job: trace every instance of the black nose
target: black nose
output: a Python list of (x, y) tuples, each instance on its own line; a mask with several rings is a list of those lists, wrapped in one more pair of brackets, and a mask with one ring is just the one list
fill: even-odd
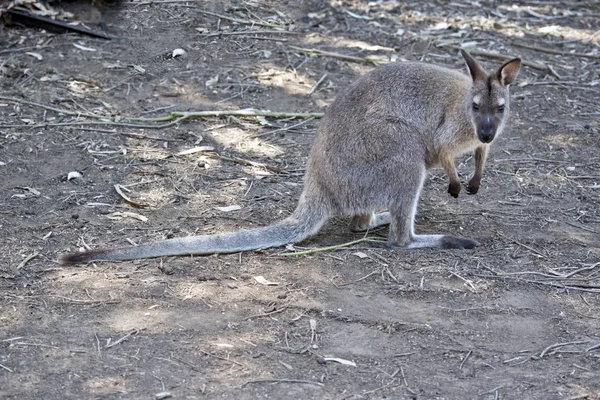
[(495, 131), (494, 124), (489, 121), (485, 121), (484, 123), (480, 124), (479, 131), (479, 135), (478, 135), (480, 139), (483, 143), (488, 143), (492, 141), (494, 137), (495, 133)]
[(494, 134), (492, 133), (487, 134), (481, 133), (480, 132), (479, 138), (482, 143), (490, 143), (493, 139), (494, 138)]

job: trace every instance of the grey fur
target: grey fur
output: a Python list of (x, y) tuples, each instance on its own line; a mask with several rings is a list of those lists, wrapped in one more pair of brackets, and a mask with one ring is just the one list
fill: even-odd
[(352, 216), (351, 230), (364, 230), (390, 223), (388, 243), (391, 247), (408, 249), (429, 247), (446, 248), (472, 248), (479, 245), (472, 239), (443, 235), (417, 235), (414, 231), (414, 215), (427, 170), (441, 164), (451, 180), (447, 191), (456, 198), (462, 188), (454, 163), (455, 156), (475, 149), (476, 171), (466, 187), (469, 194), (478, 192), (490, 142), (502, 132), (509, 113), (509, 98), (508, 85), (514, 81), (520, 68), (520, 59), (510, 60), (490, 75), (468, 54), (462, 51), (470, 77), (457, 71), (422, 63), (393, 63), (378, 68), (362, 77), (340, 94), (329, 108), (320, 124), (309, 156), (303, 191), (296, 209), (290, 217), (272, 225), (247, 231), (171, 239), (132, 247), (71, 253), (61, 256), (61, 263), (73, 263), (97, 260), (122, 260), (175, 255), (229, 253), (277, 246), (300, 241), (316, 233), (332, 215)]

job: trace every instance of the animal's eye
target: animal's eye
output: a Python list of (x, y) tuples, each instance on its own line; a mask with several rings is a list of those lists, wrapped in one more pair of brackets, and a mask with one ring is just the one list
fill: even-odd
[(498, 105), (497, 111), (501, 113), (504, 112), (505, 108), (505, 106), (504, 105), (500, 105), (499, 107)]
[(473, 103), (472, 105), (472, 109), (475, 111), (479, 111), (479, 105), (477, 103)]

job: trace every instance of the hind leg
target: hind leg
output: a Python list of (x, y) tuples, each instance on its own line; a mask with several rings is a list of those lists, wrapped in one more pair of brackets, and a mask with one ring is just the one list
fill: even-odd
[(417, 205), (426, 173), (424, 167), (419, 171), (411, 171), (414, 178), (406, 180), (406, 177), (412, 175), (405, 172), (403, 182), (404, 186), (401, 189), (395, 203), (390, 207), (391, 213), (391, 223), (388, 241), (389, 247), (406, 249), (425, 248), (464, 249), (471, 249), (480, 245), (472, 239), (438, 234), (417, 235), (414, 231), (414, 218), (416, 213)]
[(391, 223), (391, 216), (390, 212), (377, 212), (379, 213), (363, 214), (357, 215), (353, 217), (350, 223), (350, 230), (353, 232), (361, 232), (376, 228), (380, 226), (387, 225)]

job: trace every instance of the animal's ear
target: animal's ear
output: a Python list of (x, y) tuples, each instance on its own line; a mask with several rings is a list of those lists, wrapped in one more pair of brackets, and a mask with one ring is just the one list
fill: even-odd
[(521, 58), (515, 58), (505, 63), (498, 69), (496, 73), (496, 77), (503, 86), (507, 86), (514, 82), (519, 72), (521, 64)]
[(485, 71), (477, 61), (467, 52), (461, 48), (460, 50), (463, 57), (465, 59), (468, 70), (473, 80), (473, 81), (486, 79), (487, 75)]

